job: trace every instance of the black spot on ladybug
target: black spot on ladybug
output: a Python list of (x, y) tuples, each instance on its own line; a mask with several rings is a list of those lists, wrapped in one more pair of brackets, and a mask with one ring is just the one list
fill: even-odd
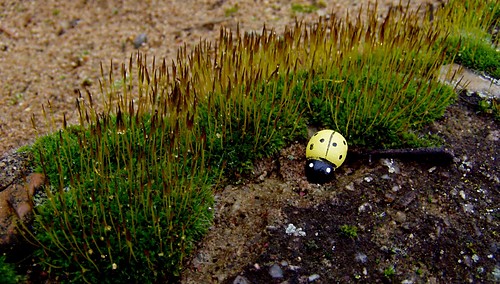
[(310, 146), (310, 150), (312, 150), (314, 146), (314, 144), (311, 144)]
[(342, 155), (340, 155), (339, 157), (340, 161), (342, 159)]
[(322, 137), (320, 140), (321, 144), (322, 143), (325, 141)]
[(337, 143), (333, 142), (335, 143), (332, 143), (332, 146), (335, 147), (337, 146)]
[(343, 144), (346, 145), (346, 141), (344, 139)]

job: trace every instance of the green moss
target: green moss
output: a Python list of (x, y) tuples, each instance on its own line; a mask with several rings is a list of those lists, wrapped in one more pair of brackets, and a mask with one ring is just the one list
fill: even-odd
[(500, 121), (500, 104), (496, 98), (493, 98), (489, 99), (484, 99), (480, 100), (478, 104), (479, 110), (487, 114), (491, 115), (496, 119), (494, 120)]
[(500, 79), (500, 52), (495, 47), (488, 36), (478, 37), (475, 35), (467, 34), (469, 35), (463, 35), (450, 37), (448, 41), (450, 45), (458, 49), (455, 59), (455, 61), (469, 68), (484, 72), (496, 79)]
[(237, 13), (239, 9), (238, 5), (235, 5), (231, 7), (226, 9), (225, 10), (224, 12), (226, 17), (230, 17)]
[(391, 266), (386, 267), (383, 272), (384, 277), (388, 279), (392, 279), (395, 276), (396, 272), (394, 266), (391, 265)]
[[(211, 166), (219, 167), (223, 166), (230, 174), (236, 172), (242, 173), (251, 170), (254, 160), (271, 156), (287, 145), (296, 140), (304, 140), (306, 136), (306, 126), (304, 121), (301, 117), (301, 95), (294, 96), (295, 100), (284, 101), (284, 80), (283, 76), (278, 80), (267, 83), (262, 83), (253, 91), (242, 97), (234, 98), (234, 102), (226, 100), (215, 100), (208, 110), (207, 106), (200, 106), (199, 128), (204, 130), (207, 137), (207, 150), (210, 154), (209, 162)], [(217, 97), (221, 94), (210, 94), (211, 96)], [(293, 81), (292, 77), (287, 81)]]
[(449, 47), (447, 51), (449, 58), (469, 68), (484, 72), (497, 79), (500, 78), (500, 53), (498, 50), (498, 33), (494, 38), (490, 33), (500, 24), (500, 5), (498, 1), (482, 0), (470, 0), (464, 1), (452, 0), (444, 8), (438, 11), (438, 20), (436, 24), (446, 31), (446, 43)]
[(2, 283), (9, 284), (14, 284), (19, 283), (23, 281), (25, 281), (25, 277), (22, 276), (18, 274), (16, 270), (14, 265), (6, 261), (6, 257), (7, 256), (4, 255), (0, 256), (0, 278)]
[(171, 281), (180, 274), (182, 260), (209, 227), (212, 219), (213, 196), (211, 186), (214, 182), (215, 171), (208, 175), (203, 169), (199, 142), (190, 134), (170, 136), (171, 130), (154, 116), (147, 115), (132, 118), (123, 114), (106, 118), (102, 117), (89, 127), (71, 127), (40, 139), (31, 149), (39, 166), (38, 170), (46, 173), (52, 187), (46, 189), (49, 199), (37, 208), (35, 227), (37, 233), (36, 240), (41, 246), (35, 254), (46, 268), (56, 275), (63, 273), (73, 282), (90, 282), (103, 281), (107, 283)]
[[(377, 66), (382, 66), (378, 61), (373, 62), (358, 69), (353, 68), (343, 75), (335, 71), (330, 72), (328, 78), (314, 84), (311, 91), (312, 96), (309, 105), (309, 123), (322, 127), (338, 129), (343, 133), (347, 133), (350, 144), (364, 146), (371, 148), (390, 148), (405, 147), (417, 143), (416, 139), (408, 134), (411, 129), (415, 130), (442, 116), (447, 106), (454, 101), (456, 95), (452, 88), (436, 82), (424, 82), (396, 73), (389, 69), (381, 70)], [(323, 94), (333, 94), (327, 97)], [(403, 90), (402, 86), (406, 86)]]
[(320, 8), (316, 5), (306, 5), (294, 3), (291, 4), (291, 9), (293, 13), (311, 13), (316, 11)]
[(358, 235), (358, 229), (356, 226), (350, 225), (345, 224), (340, 227), (341, 234), (347, 237), (352, 238), (356, 238)]

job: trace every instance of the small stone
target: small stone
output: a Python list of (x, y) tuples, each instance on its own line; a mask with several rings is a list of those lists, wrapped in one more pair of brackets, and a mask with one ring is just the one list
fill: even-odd
[(385, 201), (389, 203), (391, 203), (395, 200), (395, 196), (393, 194), (387, 193), (383, 196), (385, 197)]
[(494, 130), (496, 131), (492, 131), (487, 135), (486, 139), (492, 141), (494, 141), (495, 142), (500, 140), (500, 131), (498, 130)]
[(462, 204), (462, 208), (464, 212), (465, 213), (469, 213), (473, 214), (474, 212), (474, 205), (473, 205), (469, 203), (467, 204)]
[(308, 279), (309, 282), (313, 282), (320, 278), (320, 275), (316, 274), (313, 274), (309, 276)]
[(245, 277), (240, 275), (238, 276), (234, 279), (233, 284), (248, 284), (252, 283)]
[(306, 232), (301, 228), (298, 228), (293, 225), (294, 224), (289, 224), (286, 229), (286, 234), (296, 236), (306, 236)]
[(471, 267), (472, 265), (472, 261), (470, 256), (466, 255), (462, 258), (464, 258), (464, 262), (466, 266)]
[(394, 216), (394, 220), (399, 223), (403, 223), (405, 222), (407, 217), (405, 213), (400, 211), (398, 211)]
[(143, 44), (147, 42), (147, 35), (144, 33), (140, 33), (142, 34), (137, 35), (135, 39), (133, 41), (134, 47), (137, 49), (139, 49)]
[(370, 203), (366, 202), (364, 203), (358, 207), (358, 212), (361, 213), (367, 211), (371, 211), (372, 209), (372, 207)]
[(402, 207), (406, 207), (411, 203), (414, 201), (417, 196), (415, 192), (413, 191), (411, 191), (407, 193), (399, 200), (398, 205)]
[(400, 172), (399, 166), (397, 164), (393, 159), (382, 159), (381, 161), (383, 165), (387, 166), (388, 168), (388, 172), (391, 173), (399, 174)]
[(496, 281), (500, 281), (500, 266), (496, 265), (491, 273), (493, 277), (493, 280)]
[(281, 268), (278, 264), (273, 264), (269, 269), (269, 274), (270, 274), (272, 278), (283, 278), (283, 272)]
[(357, 254), (356, 252), (355, 259), (356, 261), (362, 263), (366, 263), (368, 259), (367, 255), (363, 253), (359, 252)]
[(350, 183), (344, 187), (346, 188), (346, 189), (350, 191), (354, 191), (355, 187), (354, 189), (354, 185), (352, 181), (351, 183)]
[(466, 195), (464, 191), (462, 190), (459, 191), (459, 195), (460, 195), (462, 199), (466, 200)]
[(267, 171), (264, 171), (260, 176), (259, 174), (258, 180), (260, 181), (264, 181), (267, 175)]

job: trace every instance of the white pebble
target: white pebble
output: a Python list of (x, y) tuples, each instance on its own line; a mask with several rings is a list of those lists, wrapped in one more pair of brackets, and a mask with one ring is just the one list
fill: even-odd
[(316, 280), (320, 278), (320, 275), (316, 274), (312, 274), (314, 275), (310, 275), (308, 278), (309, 283), (310, 282), (314, 282)]

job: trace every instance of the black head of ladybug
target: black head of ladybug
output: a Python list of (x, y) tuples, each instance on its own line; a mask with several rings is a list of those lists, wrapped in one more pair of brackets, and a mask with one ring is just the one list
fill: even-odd
[(305, 172), (307, 178), (310, 183), (314, 183), (321, 184), (328, 182), (332, 180), (334, 175), (335, 166), (325, 160), (319, 159), (308, 159), (306, 163)]

